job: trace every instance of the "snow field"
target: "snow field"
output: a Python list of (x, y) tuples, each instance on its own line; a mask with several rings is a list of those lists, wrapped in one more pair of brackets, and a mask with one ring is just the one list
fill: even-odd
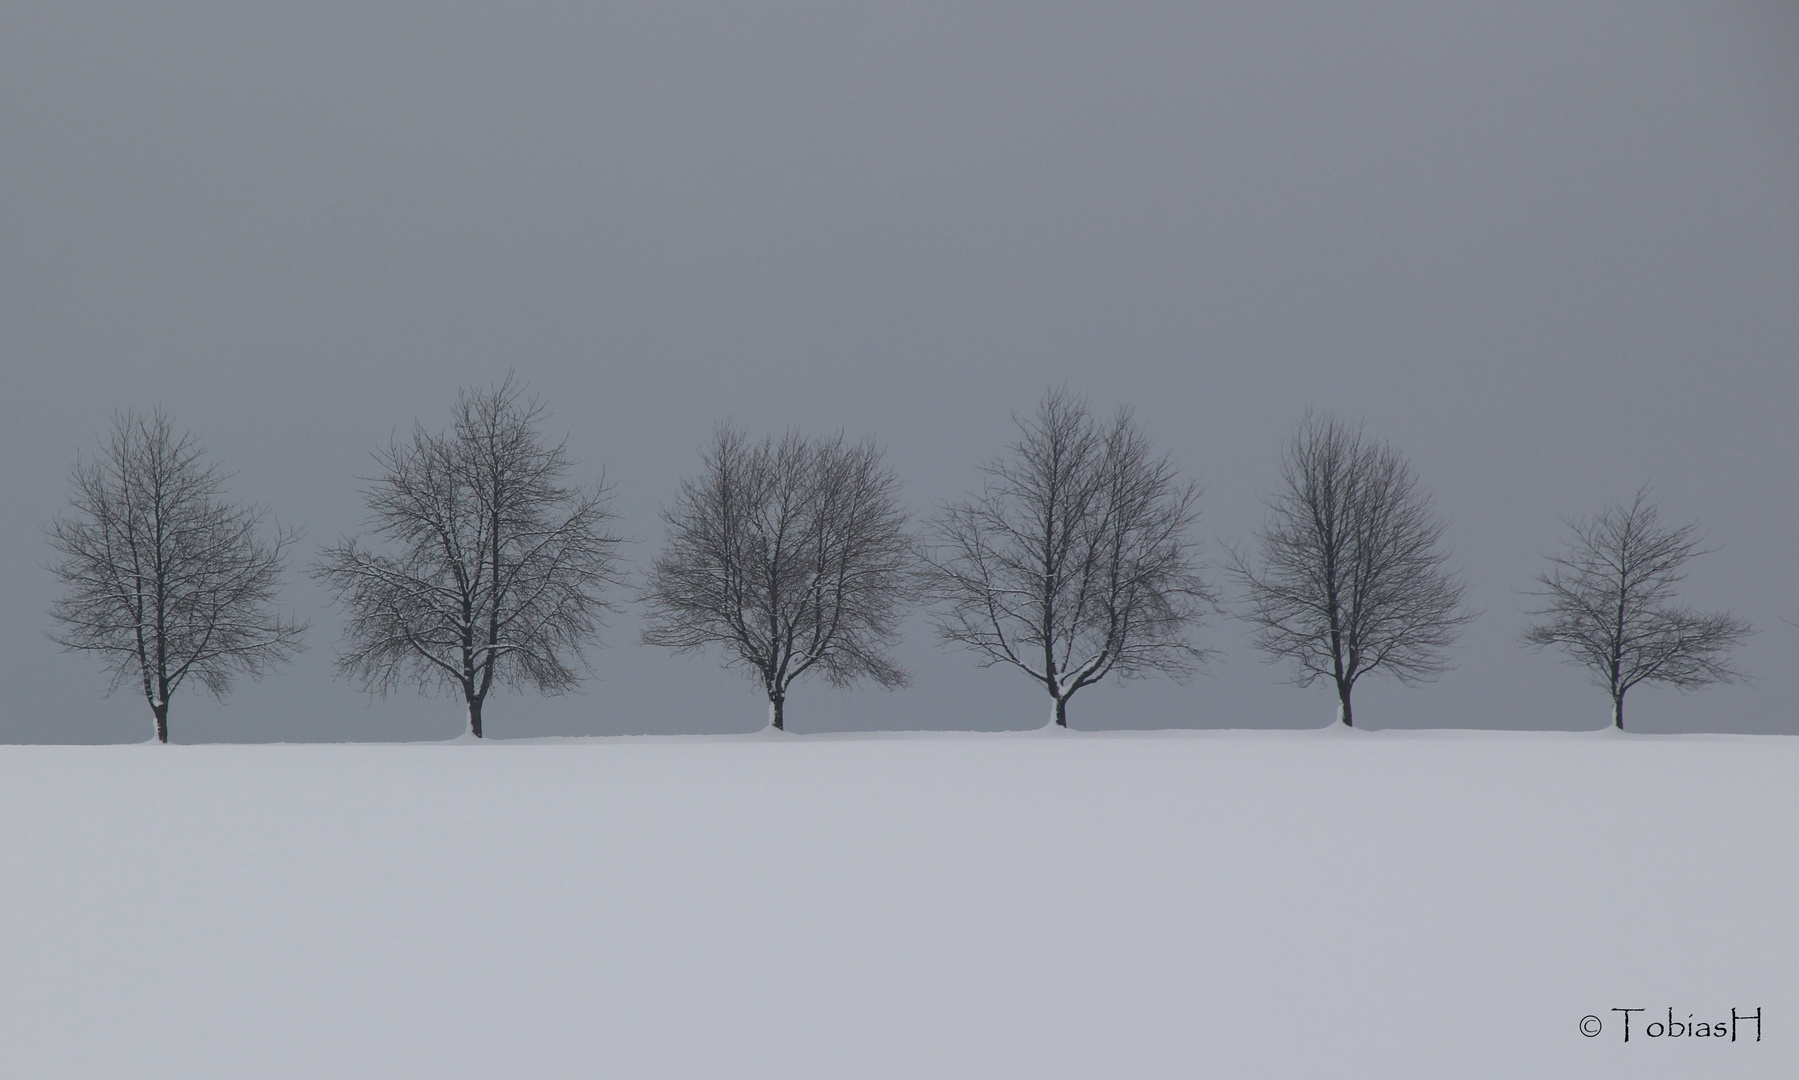
[[(0, 747), (1, 1038), (8, 1076), (29, 1077), (1159, 1077), (1790, 1076), (1798, 1062), (1799, 741), (1777, 737), (1330, 731), (683, 737), (425, 745)], [(1764, 1041), (1646, 1039), (1636, 1027), (1666, 1010), (1712, 1018), (1762, 1008)], [(1613, 1007), (1646, 1007), (1623, 1044)], [(1607, 1025), (1597, 1038), (1577, 1030), (1588, 1013)]]

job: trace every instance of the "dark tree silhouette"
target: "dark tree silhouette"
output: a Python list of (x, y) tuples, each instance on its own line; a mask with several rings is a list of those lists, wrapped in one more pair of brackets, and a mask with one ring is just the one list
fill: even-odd
[(160, 409), (147, 416), (128, 412), (114, 415), (111, 435), (96, 460), (76, 462), (71, 477), (71, 513), (57, 518), (47, 532), (58, 557), (50, 567), (67, 589), (49, 612), (59, 625), (50, 637), (67, 650), (99, 653), (112, 672), (108, 695), (128, 680), (138, 683), (154, 715), (156, 739), (167, 743), (170, 698), (191, 677), (220, 699), (239, 673), (256, 678), (299, 652), (306, 625), (270, 610), (295, 533), (276, 528), (269, 539), (258, 535), (267, 512), (258, 507), (234, 505), (225, 500), (225, 477), (190, 433), (177, 433)]
[(563, 445), (547, 445), (540, 429), (546, 409), (510, 375), (496, 388), (460, 392), (452, 430), (441, 435), (416, 427), (410, 444), (396, 443), (375, 455), (383, 470), (365, 491), (375, 546), (352, 537), (322, 551), (311, 575), (334, 590), (349, 616), (337, 665), (340, 674), (359, 679), (368, 691), (384, 695), (406, 682), (447, 689), (463, 698), (471, 734), (483, 737), (483, 706), (495, 684), (556, 694), (578, 686), (587, 644), (594, 640), (610, 607), (603, 595), (606, 586), (618, 583), (615, 550), (620, 541), (606, 529), (612, 517), (603, 483), (591, 489), (565, 485), (570, 466)]
[(1202, 580), (1190, 529), (1198, 517), (1199, 486), (1180, 482), (1169, 458), (1157, 457), (1129, 410), (1121, 410), (1104, 426), (1095, 420), (1086, 402), (1059, 389), (1045, 394), (1033, 416), (1016, 420), (1021, 434), (1008, 456), (983, 468), (988, 480), (980, 497), (946, 506), (931, 526), (930, 576), (933, 594), (948, 606), (937, 619), (940, 637), (975, 651), (980, 666), (1012, 666), (1043, 687), (1053, 700), (1051, 722), (1066, 728), (1067, 702), (1076, 692), (1110, 675), (1129, 677), (1163, 674), (1184, 681), (1208, 655), (1186, 637), (1216, 598)]
[(1292, 660), (1299, 687), (1328, 677), (1336, 689), (1342, 723), (1353, 726), (1352, 691), (1359, 677), (1381, 670), (1407, 686), (1431, 680), (1450, 666), (1445, 654), (1472, 616), (1463, 606), (1465, 586), (1443, 567), (1449, 555), (1440, 543), (1445, 526), (1435, 515), (1428, 494), (1420, 488), (1408, 463), (1395, 449), (1328, 415), (1307, 413), (1282, 457), (1280, 490), (1267, 501), (1267, 516), (1257, 536), (1260, 565), (1233, 551), (1229, 570), (1248, 593), (1242, 616), (1256, 628), (1252, 641), (1274, 663)]
[(1591, 519), (1569, 523), (1572, 536), (1566, 554), (1551, 556), (1552, 570), (1537, 579), (1542, 588), (1531, 593), (1546, 602), (1531, 614), (1537, 621), (1520, 634), (1520, 644), (1537, 651), (1552, 645), (1566, 652), (1568, 661), (1585, 667), (1611, 695), (1613, 725), (1622, 731), (1625, 693), (1642, 682), (1661, 682), (1686, 691), (1714, 683), (1742, 681), (1746, 676), (1731, 665), (1729, 653), (1753, 631), (1748, 623), (1727, 613), (1700, 613), (1675, 603), (1676, 586), (1685, 578), (1684, 564), (1707, 551), (1695, 523), (1669, 528), (1661, 524), (1659, 510), (1643, 487), (1628, 505), (1613, 505)]
[(650, 611), (642, 641), (683, 651), (721, 644), (727, 665), (741, 666), (759, 682), (769, 700), (771, 726), (784, 730), (784, 704), (792, 681), (813, 670), (839, 688), (869, 677), (884, 688), (902, 685), (908, 676), (887, 656), (914, 577), (912, 547), (895, 479), (872, 444), (846, 445), (841, 436), (810, 440), (794, 432), (752, 444), (740, 430), (728, 425), (719, 427), (699, 478), (683, 481), (677, 504), (662, 514), (669, 533), (643, 598)]

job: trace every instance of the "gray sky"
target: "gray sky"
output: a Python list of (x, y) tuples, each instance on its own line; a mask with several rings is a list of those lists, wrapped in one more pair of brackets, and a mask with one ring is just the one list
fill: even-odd
[[(236, 474), (232, 491), (306, 530), (302, 555), (360, 525), (356, 478), (392, 432), (445, 423), (458, 386), (517, 372), (546, 397), (587, 477), (609, 476), (633, 562), (646, 566), (662, 534), (657, 512), (723, 416), (759, 432), (795, 425), (881, 440), (918, 510), (966, 493), (1047, 384), (1066, 382), (1103, 409), (1132, 404), (1153, 437), (1206, 486), (1205, 540), (1247, 538), (1293, 422), (1308, 405), (1340, 411), (1406, 450), (1437, 497), (1481, 617), (1464, 635), (1457, 669), (1430, 688), (1359, 685), (1356, 716), (1367, 726), (1585, 727), (1606, 722), (1606, 698), (1574, 669), (1516, 648), (1526, 588), (1562, 525), (1652, 481), (1674, 519), (1699, 519), (1721, 550), (1693, 565), (1687, 599), (1736, 611), (1763, 629), (1740, 656), (1757, 683), (1690, 694), (1642, 687), (1628, 705), (1641, 730), (1799, 730), (1799, 615), (1799, 498), (1799, 11), (1782, 2), (1499, 3), (913, 4), (885, 12), (832, 4), (635, 5), (65, 4), (0, 7), (0, 402), (0, 677), (7, 703), (0, 740), (137, 742), (151, 734), (148, 707), (45, 639), (53, 583), (41, 529), (64, 504), (68, 467), (118, 408), (164, 406)], [(709, 656), (675, 657), (637, 645), (635, 612), (613, 621), (584, 694), (495, 698), (485, 714), (492, 735), (745, 730), (766, 720), (756, 687)], [(338, 617), (297, 573), (288, 604), (316, 626), (302, 660), (214, 705), (195, 688), (174, 703), (176, 741), (447, 738), (464, 723), (457, 703), (407, 694), (376, 702), (329, 675)], [(916, 621), (902, 653), (915, 685), (894, 693), (800, 684), (787, 706), (793, 729), (1039, 726), (1049, 699), (1015, 672), (978, 670)], [(1330, 690), (1289, 688), (1245, 646), (1242, 624), (1219, 618), (1200, 637), (1223, 652), (1208, 678), (1094, 686), (1070, 703), (1075, 726), (1303, 726), (1333, 718)]]

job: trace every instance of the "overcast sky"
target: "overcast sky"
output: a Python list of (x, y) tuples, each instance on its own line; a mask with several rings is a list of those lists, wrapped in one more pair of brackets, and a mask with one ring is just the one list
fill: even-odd
[[(1028, 4), (784, 4), (13, 4), (0, 8), (0, 464), (0, 739), (139, 742), (152, 732), (147, 704), (45, 639), (55, 586), (41, 529), (66, 505), (68, 468), (118, 409), (163, 406), (235, 474), (231, 490), (306, 532), (298, 563), (362, 522), (357, 479), (393, 432), (445, 424), (458, 387), (517, 373), (546, 398), (584, 478), (609, 477), (636, 567), (654, 557), (665, 505), (719, 420), (878, 439), (918, 512), (968, 492), (1047, 385), (1065, 383), (1105, 411), (1125, 403), (1206, 493), (1201, 529), (1210, 559), (1256, 526), (1281, 445), (1308, 405), (1357, 419), (1410, 455), (1438, 502), (1480, 615), (1439, 684), (1410, 691), (1372, 678), (1357, 688), (1357, 721), (1368, 726), (1600, 727), (1609, 703), (1577, 670), (1516, 647), (1527, 586), (1574, 517), (1652, 483), (1673, 519), (1700, 521), (1719, 550), (1694, 564), (1686, 598), (1746, 616), (1762, 630), (1740, 654), (1756, 683), (1687, 695), (1645, 686), (1629, 698), (1630, 723), (1644, 730), (1799, 731), (1799, 550), (1799, 8), (1783, 2)], [(296, 571), (284, 597), (315, 628), (302, 660), (214, 705), (194, 686), (173, 702), (175, 741), (443, 738), (464, 724), (458, 702), (408, 693), (377, 702), (330, 675), (339, 613)], [(767, 718), (757, 687), (710, 656), (677, 657), (640, 645), (631, 609), (610, 625), (585, 692), (551, 699), (505, 694), (485, 710), (491, 735), (749, 730)], [(798, 684), (787, 705), (792, 729), (1037, 727), (1050, 701), (1016, 672), (977, 669), (915, 619), (902, 653), (915, 682), (897, 693)], [(1219, 617), (1199, 634), (1221, 657), (1194, 683), (1100, 684), (1070, 703), (1075, 727), (1310, 726), (1333, 719), (1332, 691), (1289, 687), (1246, 646), (1244, 625)]]

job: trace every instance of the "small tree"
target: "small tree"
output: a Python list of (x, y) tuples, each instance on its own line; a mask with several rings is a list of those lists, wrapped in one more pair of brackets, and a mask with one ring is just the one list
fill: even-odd
[(406, 681), (423, 691), (442, 686), (463, 698), (471, 734), (483, 738), (483, 705), (495, 684), (556, 694), (578, 686), (587, 643), (595, 639), (608, 607), (604, 587), (617, 583), (615, 548), (605, 487), (583, 488), (563, 482), (571, 466), (562, 444), (547, 445), (540, 429), (546, 409), (509, 374), (497, 388), (460, 392), (452, 430), (438, 435), (416, 427), (410, 444), (395, 443), (375, 456), (383, 471), (365, 491), (375, 548), (353, 537), (323, 551), (311, 574), (332, 589), (349, 614), (336, 670), (382, 696)]
[(111, 435), (95, 461), (77, 460), (71, 474), (71, 514), (58, 517), (46, 531), (58, 558), (50, 567), (67, 589), (49, 611), (60, 627), (49, 636), (66, 650), (98, 653), (113, 673), (108, 695), (128, 680), (138, 683), (153, 713), (157, 740), (167, 743), (170, 698), (191, 677), (221, 699), (238, 673), (257, 678), (299, 651), (306, 625), (270, 610), (295, 533), (276, 528), (270, 537), (259, 536), (267, 511), (225, 501), (225, 477), (190, 433), (176, 433), (160, 409), (147, 416), (129, 412), (114, 415)]
[(1086, 402), (1062, 390), (1050, 390), (1029, 419), (1014, 418), (1021, 432), (1008, 457), (983, 468), (989, 479), (980, 497), (946, 506), (932, 525), (931, 578), (935, 595), (949, 606), (937, 620), (940, 637), (974, 651), (981, 667), (1003, 664), (1018, 669), (1045, 689), (1053, 701), (1051, 721), (1065, 728), (1067, 702), (1076, 692), (1113, 674), (1123, 678), (1161, 674), (1185, 681), (1208, 655), (1186, 637), (1216, 597), (1202, 581), (1190, 530), (1198, 516), (1199, 486), (1180, 482), (1170, 458), (1154, 456), (1148, 439), (1125, 408), (1104, 426), (1094, 419)]
[(1445, 653), (1473, 615), (1462, 607), (1466, 587), (1443, 567), (1449, 556), (1440, 541), (1445, 528), (1404, 458), (1395, 449), (1330, 416), (1307, 413), (1282, 458), (1280, 491), (1268, 500), (1266, 520), (1257, 536), (1260, 566), (1234, 551), (1229, 572), (1248, 592), (1244, 616), (1256, 629), (1251, 642), (1273, 662), (1293, 661), (1293, 682), (1302, 687), (1328, 677), (1336, 688), (1341, 722), (1353, 727), (1352, 692), (1359, 677), (1382, 670), (1407, 686), (1431, 680), (1450, 666)]
[(898, 497), (898, 482), (872, 444), (846, 445), (841, 436), (810, 440), (794, 432), (753, 445), (740, 430), (728, 425), (719, 427), (699, 478), (683, 481), (677, 505), (662, 514), (669, 532), (643, 597), (650, 610), (642, 641), (683, 651), (723, 645), (726, 665), (740, 665), (760, 683), (769, 701), (771, 726), (784, 731), (784, 704), (792, 681), (814, 669), (834, 686), (847, 687), (866, 676), (885, 688), (903, 685), (908, 677), (888, 656), (913, 576), (912, 544)]
[(1520, 643), (1534, 651), (1553, 645), (1567, 652), (1569, 661), (1586, 667), (1611, 696), (1613, 725), (1622, 731), (1624, 695), (1638, 683), (1662, 682), (1686, 691), (1714, 683), (1741, 681), (1747, 677), (1731, 665), (1729, 653), (1753, 631), (1748, 622), (1723, 613), (1700, 613), (1675, 603), (1676, 586), (1685, 578), (1684, 565), (1695, 556), (1707, 553), (1695, 523), (1665, 528), (1645, 486), (1628, 505), (1616, 504), (1590, 519), (1568, 523), (1572, 535), (1566, 554), (1551, 556), (1552, 570), (1536, 579), (1543, 588), (1530, 593), (1546, 600), (1542, 607), (1529, 613), (1537, 620), (1520, 634)]

